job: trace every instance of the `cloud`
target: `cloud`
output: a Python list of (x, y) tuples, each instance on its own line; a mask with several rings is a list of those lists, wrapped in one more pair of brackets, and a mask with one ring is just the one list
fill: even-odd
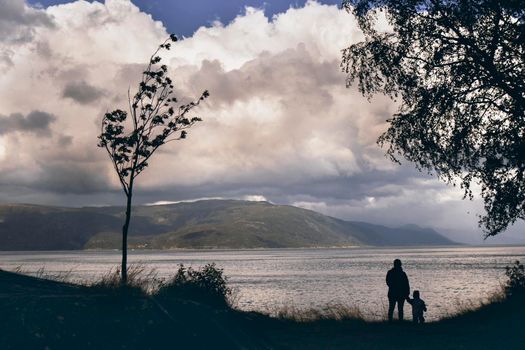
[(252, 201), (267, 201), (267, 198), (265, 196), (259, 195), (246, 195), (242, 197), (243, 200)]
[(51, 131), (50, 126), (56, 119), (55, 115), (40, 111), (33, 111), (25, 116), (19, 113), (14, 113), (8, 116), (4, 116), (0, 115), (0, 135), (16, 132), (23, 132), (32, 133), (47, 137), (51, 136)]
[[(378, 97), (369, 102), (354, 89), (345, 89), (345, 76), (339, 69), (341, 49), (363, 38), (353, 17), (335, 6), (327, 6), (311, 1), (301, 8), (294, 8), (268, 19), (262, 10), (248, 8), (231, 23), (201, 27), (193, 36), (177, 42), (163, 58), (175, 83), (177, 96), (183, 103), (196, 97), (207, 88), (212, 96), (194, 112), (205, 120), (191, 129), (187, 140), (168, 143), (151, 159), (149, 168), (137, 179), (136, 203), (189, 200), (197, 198), (240, 198), (265, 199), (275, 203), (300, 205), (339, 217), (389, 223), (408, 223), (474, 230), (481, 202), (461, 201), (461, 191), (418, 172), (409, 164), (400, 167), (387, 160), (375, 140), (387, 128), (386, 120), (396, 111), (396, 105), (385, 97)], [(25, 39), (3, 41), (12, 62), (11, 68), (0, 76), (0, 98), (5, 116), (0, 120), (0, 167), (0, 201), (28, 201), (58, 205), (121, 204), (123, 196), (113, 169), (104, 151), (96, 146), (101, 117), (109, 110), (126, 108), (128, 87), (133, 92), (152, 52), (168, 35), (163, 25), (126, 0), (107, 0), (103, 3), (78, 1), (41, 10), (13, 1), (20, 17), (16, 37)], [(36, 110), (45, 110), (52, 118), (39, 124), (29, 117)], [(48, 136), (44, 142), (32, 143), (27, 140), (36, 131)]]
[(33, 37), (36, 27), (44, 26), (45, 27), (53, 27), (53, 22), (52, 17), (48, 15), (45, 11), (37, 9), (27, 6), (24, 0), (3, 0), (0, 3), (0, 42), (15, 43), (21, 43), (30, 41)]
[(81, 104), (88, 104), (93, 102), (97, 100), (103, 96), (104, 90), (95, 87), (90, 85), (84, 81), (80, 81), (78, 82), (70, 82), (65, 85), (63, 92), (63, 97), (70, 98)]
[(21, 45), (29, 42), (33, 39), (35, 32), (38, 27), (53, 27), (53, 18), (44, 11), (27, 6), (24, 0), (2, 0), (0, 3), (0, 68), (4, 68), (8, 66), (12, 65), (12, 58), (15, 53), (17, 48)]
[(66, 147), (72, 144), (73, 142), (73, 137), (71, 136), (60, 136), (57, 143), (58, 143), (58, 145), (62, 147)]
[(104, 170), (100, 164), (81, 163), (73, 164), (69, 162), (54, 161), (56, 162), (42, 162), (40, 168), (38, 179), (31, 184), (32, 187), (48, 192), (61, 194), (63, 193), (86, 194), (111, 190), (106, 177)]

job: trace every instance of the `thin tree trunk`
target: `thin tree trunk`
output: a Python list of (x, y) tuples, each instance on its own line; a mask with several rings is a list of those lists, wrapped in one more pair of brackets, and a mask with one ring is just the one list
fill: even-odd
[(125, 222), (122, 228), (122, 253), (121, 274), (121, 285), (127, 285), (127, 240), (129, 225), (130, 223), (131, 213), (132, 193), (131, 190), (127, 196), (127, 200), (126, 213)]

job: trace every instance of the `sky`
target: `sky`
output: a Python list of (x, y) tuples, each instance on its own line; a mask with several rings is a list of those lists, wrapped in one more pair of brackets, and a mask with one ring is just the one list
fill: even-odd
[[(338, 7), (340, 1), (146, 1), (108, 0), (104, 2), (0, 0), (0, 203), (29, 203), (65, 206), (124, 205), (124, 197), (107, 155), (97, 144), (101, 118), (105, 112), (125, 107), (128, 87), (134, 90), (151, 52), (172, 32), (183, 38), (163, 58), (175, 83), (179, 101), (189, 101), (207, 88), (212, 96), (194, 112), (205, 121), (190, 129), (187, 140), (168, 143), (156, 154), (149, 167), (138, 179), (134, 200), (136, 204), (168, 202), (206, 198), (230, 198), (269, 201), (273, 203), (295, 205), (344, 219), (365, 221), (393, 226), (412, 224), (433, 228), (459, 241), (482, 243), (477, 215), (484, 213), (482, 202), (464, 200), (462, 191), (416, 170), (411, 163), (393, 164), (375, 142), (387, 126), (386, 120), (396, 111), (396, 103), (379, 95), (368, 102), (353, 87), (345, 88), (345, 75), (340, 71), (341, 50), (363, 38), (353, 17)], [(520, 222), (496, 239), (489, 239), (488, 243), (524, 241), (522, 233), (525, 226)]]
[[(209, 26), (215, 21), (219, 21), (226, 24), (231, 22), (236, 16), (244, 14), (246, 6), (262, 9), (267, 17), (271, 18), (275, 15), (286, 11), (291, 7), (299, 8), (304, 6), (307, 0), (292, 1), (286, 0), (227, 0), (223, 1), (209, 0), (192, 1), (188, 0), (134, 0), (133, 3), (143, 11), (149, 14), (157, 21), (161, 21), (168, 31), (179, 36), (190, 37), (201, 26)], [(31, 0), (27, 2), (34, 6), (47, 7), (51, 5), (62, 4), (72, 2), (71, 0)], [(318, 3), (340, 6), (342, 0), (323, 0)]]

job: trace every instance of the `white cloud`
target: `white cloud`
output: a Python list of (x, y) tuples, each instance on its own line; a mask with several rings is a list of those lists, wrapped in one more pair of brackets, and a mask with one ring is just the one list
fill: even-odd
[(34, 35), (35, 30), (39, 27), (53, 27), (53, 18), (41, 10), (29, 7), (25, 4), (24, 0), (0, 0), (0, 72), (13, 65), (12, 58), (19, 46), (32, 40)]
[(267, 201), (267, 199), (265, 196), (259, 195), (246, 195), (241, 198), (244, 200), (251, 201), (255, 201), (260, 202)]
[(165, 200), (157, 201), (150, 203), (145, 203), (146, 206), (168, 205), (172, 204), (185, 203), (190, 203), (205, 200), (221, 200), (225, 198), (219, 197), (203, 197), (201, 198), (196, 198), (191, 200), (177, 201), (169, 201)]
[(6, 152), (5, 140), (4, 142), (3, 137), (0, 136), (0, 161), (4, 161), (3, 160), (5, 156)]
[[(166, 145), (138, 180), (137, 197), (148, 203), (204, 197), (252, 198), (293, 203), (311, 207), (333, 215), (425, 222), (438, 223), (452, 213), (450, 203), (464, 203), (454, 197), (459, 191), (442, 186), (430, 189), (414, 180), (417, 176), (391, 163), (374, 142), (386, 126), (385, 121), (395, 110), (395, 104), (380, 96), (369, 103), (354, 90), (345, 88), (345, 78), (339, 67), (341, 49), (362, 38), (353, 17), (336, 7), (310, 2), (303, 8), (291, 9), (268, 20), (262, 11), (250, 8), (230, 24), (200, 28), (192, 37), (179, 41), (165, 58), (182, 100), (197, 96), (206, 88), (212, 95), (197, 112), (205, 121), (190, 131), (187, 140)], [(103, 3), (79, 1), (41, 10), (19, 5), (22, 0), (10, 0), (25, 17), (19, 22), (26, 39), (4, 43), (12, 65), (0, 76), (0, 97), (3, 115), (24, 114), (37, 110), (54, 115), (51, 137), (44, 139), (18, 132), (2, 135), (0, 146), (0, 185), (20, 188), (19, 196), (11, 191), (0, 192), (0, 200), (52, 201), (56, 204), (83, 203), (90, 204), (116, 202), (120, 190), (110, 163), (103, 151), (96, 147), (100, 119), (105, 111), (127, 106), (126, 93), (129, 86), (134, 87), (151, 53), (168, 35), (163, 26), (127, 0), (107, 0)], [(429, 209), (419, 203), (432, 203)], [(101, 193), (113, 190), (113, 195)], [(476, 219), (467, 217), (470, 224)]]

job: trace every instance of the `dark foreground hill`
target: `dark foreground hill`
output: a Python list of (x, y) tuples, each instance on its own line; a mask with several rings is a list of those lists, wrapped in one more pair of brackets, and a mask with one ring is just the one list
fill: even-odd
[(342, 315), (337, 319), (319, 319), (306, 322), (270, 317), (259, 313), (238, 311), (228, 307), (213, 307), (194, 300), (168, 298), (136, 292), (88, 287), (56, 282), (0, 271), (0, 349), (216, 349), (397, 349), (419, 349), (428, 350), (459, 349), (467, 350), (524, 349), (523, 315), (525, 311), (525, 297), (515, 297), (493, 303), (482, 308), (450, 319), (416, 326), (408, 322), (402, 323), (371, 322)]
[[(446, 245), (454, 243), (431, 229), (411, 225), (395, 228), (361, 222), (341, 220), (312, 211), (291, 206), (275, 205), (265, 202), (255, 202), (231, 200), (206, 200), (202, 201), (153, 206), (136, 206), (133, 210), (129, 244), (131, 248), (162, 249), (189, 248), (279, 248), (361, 246), (395, 246)], [(100, 207), (66, 208), (30, 205), (0, 205), (0, 250), (64, 250), (87, 249), (112, 249), (119, 248), (124, 211), (124, 207)]]

